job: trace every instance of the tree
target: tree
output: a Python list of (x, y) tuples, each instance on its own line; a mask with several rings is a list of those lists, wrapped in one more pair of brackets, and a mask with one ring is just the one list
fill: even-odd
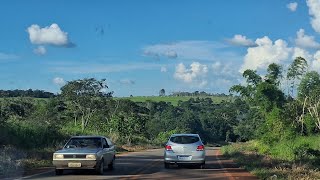
[(319, 73), (315, 71), (310, 71), (312, 72), (307, 72), (303, 77), (298, 87), (298, 97), (299, 99), (303, 99), (306, 97), (308, 97), (312, 99), (317, 98), (314, 96), (319, 96), (320, 88), (320, 77)]
[(92, 78), (87, 78), (83, 79), (75, 80), (69, 82), (61, 88), (61, 96), (65, 98), (70, 109), (74, 112), (75, 124), (77, 124), (77, 120), (79, 115), (81, 119), (81, 124), (82, 132), (86, 128), (92, 115), (100, 108), (101, 104), (100, 99), (105, 97), (107, 98), (112, 96), (112, 92), (107, 92), (105, 91), (108, 87), (105, 79), (99, 80)]
[[(300, 79), (302, 76), (306, 71), (308, 66), (307, 62), (304, 58), (300, 57), (296, 57), (290, 66), (289, 66), (287, 74), (287, 80), (290, 81), (291, 81), (290, 92), (291, 90), (291, 96), (294, 96), (295, 81)], [(289, 95), (289, 92), (288, 93)]]
[(159, 96), (165, 96), (165, 90), (163, 89), (162, 88), (159, 92)]
[(271, 84), (277, 85), (277, 87), (280, 83), (280, 78), (282, 78), (282, 70), (281, 66), (274, 63), (273, 63), (269, 65), (267, 69), (268, 74), (266, 76), (266, 81), (270, 83)]

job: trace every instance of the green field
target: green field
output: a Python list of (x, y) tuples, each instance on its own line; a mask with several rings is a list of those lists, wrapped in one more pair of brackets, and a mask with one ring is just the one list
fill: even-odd
[(191, 98), (195, 98), (193, 99), (200, 98), (211, 98), (213, 102), (218, 104), (219, 103), (224, 100), (231, 100), (234, 98), (230, 96), (137, 96), (135, 97), (130, 97), (114, 98), (117, 99), (128, 99), (135, 102), (143, 102), (147, 101), (160, 102), (160, 101), (169, 102), (173, 105), (175, 106), (177, 105), (179, 101), (187, 101)]

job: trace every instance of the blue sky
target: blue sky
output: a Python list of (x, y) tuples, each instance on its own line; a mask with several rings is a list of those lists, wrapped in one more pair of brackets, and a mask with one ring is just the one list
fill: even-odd
[(214, 93), (227, 93), (231, 85), (242, 83), (241, 72), (246, 69), (253, 69), (263, 73), (268, 65), (274, 62), (286, 66), (297, 56), (302, 56), (308, 60), (310, 69), (320, 71), (320, 0), (283, 1), (275, 0), (266, 0), (262, 1), (248, 0), (241, 1), (233, 0), (228, 1), (194, 0), (170, 0), (152, 1), (148, 0), (86, 1), (73, 0), (63, 1), (25, 1), (5, 0), (0, 2), (0, 89), (41, 89), (57, 93), (61, 87), (68, 81), (89, 77), (99, 78), (106, 78), (110, 90), (114, 91), (114, 96), (126, 96), (157, 95), (160, 89), (164, 88), (168, 94), (175, 91), (204, 91)]

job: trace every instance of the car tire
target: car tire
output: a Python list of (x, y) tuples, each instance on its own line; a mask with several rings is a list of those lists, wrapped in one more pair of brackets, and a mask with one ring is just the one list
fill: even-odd
[(166, 169), (170, 169), (170, 164), (168, 163), (164, 163), (165, 170)]
[(100, 175), (103, 175), (104, 173), (104, 161), (103, 158), (100, 162), (100, 163), (96, 168), (96, 173)]
[(115, 159), (114, 157), (112, 161), (109, 165), (108, 163), (108, 168), (109, 170), (113, 170), (114, 168)]
[(63, 173), (63, 169), (55, 169), (55, 174), (58, 175), (62, 175)]

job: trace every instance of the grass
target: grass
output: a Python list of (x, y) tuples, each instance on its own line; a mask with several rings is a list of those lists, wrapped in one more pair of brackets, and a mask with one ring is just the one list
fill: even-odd
[(278, 142), (272, 146), (268, 146), (258, 141), (251, 141), (244, 143), (236, 143), (222, 147), (222, 152), (227, 158), (231, 158), (240, 165), (257, 176), (261, 179), (320, 179), (320, 171), (318, 170), (320, 166), (320, 160), (319, 156), (312, 153), (316, 152), (319, 153), (319, 136), (314, 136), (312, 137), (298, 137), (294, 139)]
[(138, 96), (134, 97), (129, 97), (117, 98), (120, 99), (128, 99), (135, 102), (144, 102), (149, 101), (158, 102), (162, 101), (171, 103), (172, 105), (177, 106), (179, 101), (187, 101), (191, 98), (211, 98), (213, 102), (217, 104), (224, 100), (228, 100), (232, 99), (232, 97), (222, 96)]

